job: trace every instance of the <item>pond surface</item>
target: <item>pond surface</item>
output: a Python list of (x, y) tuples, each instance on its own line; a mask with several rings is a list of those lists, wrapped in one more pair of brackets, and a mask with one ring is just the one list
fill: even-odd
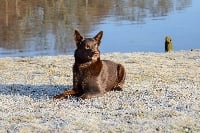
[(75, 47), (73, 40), (73, 34), (75, 29), (78, 29), (81, 33), (87, 37), (93, 36), (101, 30), (103, 30), (104, 34), (100, 48), (102, 53), (115, 52), (164, 52), (164, 42), (165, 36), (170, 35), (172, 38), (175, 50), (181, 50), (200, 49), (200, 40), (199, 42), (200, 34), (199, 26), (200, 22), (200, 0), (120, 0), (51, 0), (36, 0), (32, 1), (28, 0), (1, 0), (0, 9), (0, 57), (19, 56), (32, 56), (55, 55), (60, 55), (73, 54)]

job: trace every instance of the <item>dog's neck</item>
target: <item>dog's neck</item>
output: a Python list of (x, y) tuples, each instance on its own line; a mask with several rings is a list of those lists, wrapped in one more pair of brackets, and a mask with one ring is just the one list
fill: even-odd
[(75, 61), (75, 66), (76, 66), (82, 69), (90, 67), (101, 62), (100, 58), (99, 58), (95, 61), (92, 60), (84, 63), (81, 63), (77, 61)]
[(88, 77), (88, 74), (95, 76), (96, 76), (100, 73), (102, 66), (102, 61), (100, 59), (99, 57), (97, 61), (91, 61), (84, 63), (78, 64), (80, 63), (75, 62), (74, 67), (74, 68), (79, 70), (80, 73), (84, 75), (85, 73)]
[(88, 67), (94, 62), (90, 61), (89, 62), (83, 63), (75, 63), (75, 66), (76, 64), (79, 68), (83, 69)]

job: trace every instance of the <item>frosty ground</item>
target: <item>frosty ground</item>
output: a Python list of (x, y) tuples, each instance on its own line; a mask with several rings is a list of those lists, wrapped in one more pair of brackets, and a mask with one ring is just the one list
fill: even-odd
[(118, 62), (124, 65), (126, 70), (126, 81), (122, 91), (112, 92), (107, 93), (102, 97), (77, 101), (74, 97), (67, 99), (54, 101), (52, 98), (53, 96), (71, 88), (72, 86), (72, 67), (74, 60), (73, 56), (55, 56), (33, 57), (0, 58), (0, 132), (90, 132), (200, 132), (200, 50), (195, 50), (191, 51), (181, 51), (169, 53), (113, 53), (101, 55), (101, 58)]

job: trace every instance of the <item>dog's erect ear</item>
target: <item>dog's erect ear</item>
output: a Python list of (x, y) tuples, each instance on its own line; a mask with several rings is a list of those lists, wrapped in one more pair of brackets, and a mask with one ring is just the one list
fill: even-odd
[(76, 42), (76, 46), (83, 38), (77, 30), (75, 30), (74, 35), (74, 41)]
[(100, 42), (103, 35), (103, 31), (101, 31), (94, 37), (93, 37), (96, 41)]

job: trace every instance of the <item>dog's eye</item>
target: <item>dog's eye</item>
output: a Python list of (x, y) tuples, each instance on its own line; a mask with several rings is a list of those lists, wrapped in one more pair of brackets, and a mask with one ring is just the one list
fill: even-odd
[(89, 45), (86, 45), (85, 47), (86, 49), (90, 49)]

